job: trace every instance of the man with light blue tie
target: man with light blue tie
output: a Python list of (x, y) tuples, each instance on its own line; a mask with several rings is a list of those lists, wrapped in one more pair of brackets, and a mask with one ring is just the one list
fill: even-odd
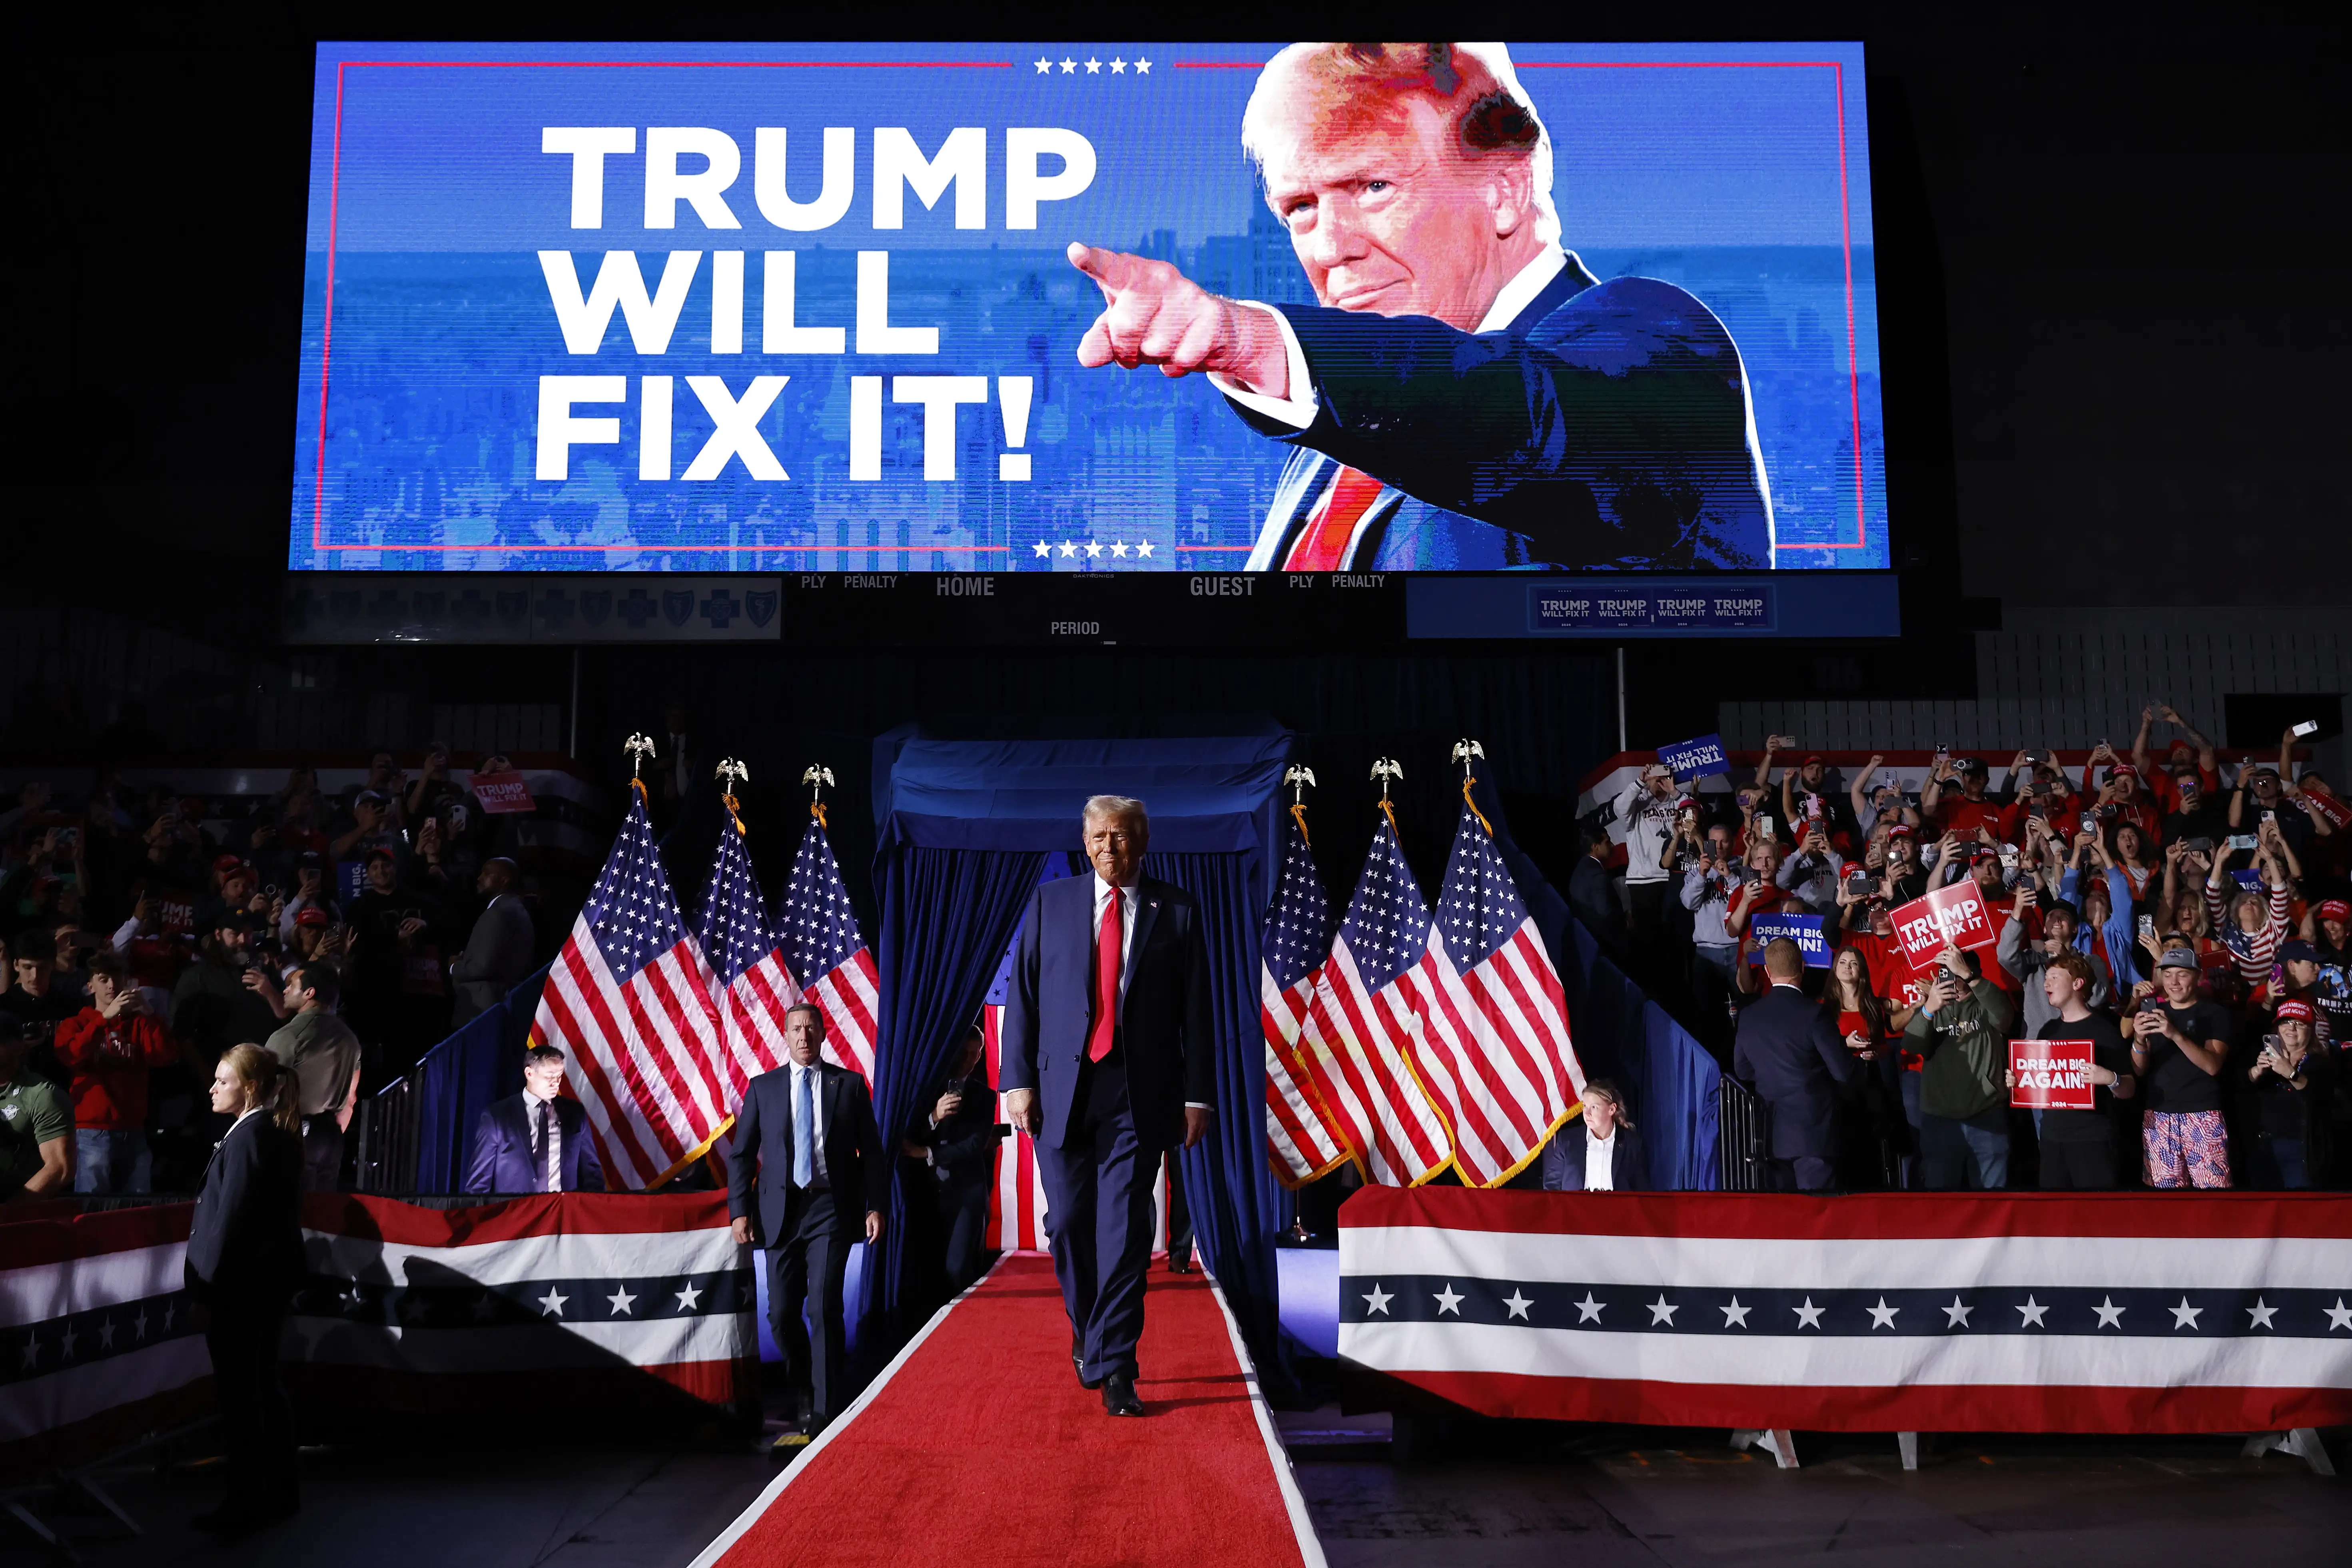
[(815, 1005), (803, 1001), (788, 1009), (783, 1018), (788, 1064), (750, 1080), (736, 1115), (730, 1162), (730, 1211), (738, 1244), (765, 1246), (769, 1253), (771, 1323), (789, 1385), (798, 1399), (802, 1430), (779, 1442), (779, 1447), (816, 1436), (848, 1401), (843, 1287), (849, 1247), (860, 1237), (871, 1246), (882, 1233), (889, 1176), (866, 1084), (858, 1075), (821, 1060), (824, 1017)]

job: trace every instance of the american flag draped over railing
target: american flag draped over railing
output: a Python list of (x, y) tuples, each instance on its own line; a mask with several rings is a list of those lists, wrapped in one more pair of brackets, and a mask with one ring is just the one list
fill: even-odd
[(1451, 1158), (1447, 1131), (1413, 1073), (1409, 1053), (1423, 1008), (1416, 967), (1428, 947), (1429, 916), (1417, 884), (1402, 855), (1391, 822), (1378, 826), (1365, 865), (1329, 956), (1316, 973), (1314, 1000), (1298, 1039), (1297, 1058), (1369, 1181), (1386, 1184), (1416, 1185), (1445, 1168)]
[(821, 1007), (825, 1018), (824, 1056), (837, 1065), (857, 1071), (872, 1086), (878, 1012), (878, 971), (860, 932), (822, 817), (813, 817), (801, 841), (774, 935), (790, 976), (806, 999)]
[(1496, 1186), (1534, 1159), (1552, 1132), (1570, 1118), (1580, 1100), (1584, 1078), (1571, 1045), (1561, 982), (1486, 826), (1465, 799), (1425, 951), (1417, 966), (1426, 1009), (1413, 1059), (1452, 1131), (1455, 1169), (1466, 1186)]
[(1267, 1135), (1273, 1169), (1286, 1185), (1297, 1186), (1318, 1178), (1349, 1160), (1348, 1145), (1297, 1060), (1297, 1046), (1314, 998), (1316, 974), (1329, 952), (1332, 930), (1328, 900), (1296, 815), (1287, 831), (1275, 905), (1264, 931), (1261, 973), (1261, 1020), (1265, 1053)]
[(657, 854), (641, 793), (636, 795), (595, 888), (549, 973), (530, 1033), (530, 1043), (556, 1045), (569, 1056), (608, 1181), (627, 1188), (645, 1189), (698, 1154), (721, 1130), (731, 1109), (720, 1019), (712, 1002), (712, 974), (696, 941), (687, 931)]
[(784, 1065), (783, 1012), (800, 997), (772, 932), (739, 824), (730, 810), (722, 827), (697, 925), (697, 937), (711, 973), (713, 1005), (721, 1024), (730, 1115), (739, 1104), (749, 1079)]

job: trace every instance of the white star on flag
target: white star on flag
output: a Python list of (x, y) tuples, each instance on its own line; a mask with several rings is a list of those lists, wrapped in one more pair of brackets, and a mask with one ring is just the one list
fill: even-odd
[(1122, 541), (1114, 541), (1109, 548), (1112, 555), (1116, 558), (1126, 558), (1129, 547)]
[(2115, 1305), (2110, 1297), (2103, 1298), (2102, 1305), (2095, 1309), (2098, 1316), (2098, 1328), (2114, 1327), (2120, 1330), (2120, 1319), (2125, 1309)]
[(1503, 1300), (1510, 1317), (1524, 1319), (1528, 1318), (1528, 1309), (1532, 1304), (1531, 1300), (1524, 1297), (1516, 1286), (1513, 1294)]
[(2021, 1328), (2025, 1326), (2046, 1327), (2043, 1319), (2048, 1309), (2040, 1303), (2030, 1294), (2027, 1302), (2018, 1308), (2021, 1317)]
[(1104, 548), (1099, 542), (1090, 540), (1084, 546), (1087, 555), (1090, 558), (1100, 558)]
[(1433, 1297), (1441, 1314), (1449, 1313), (1459, 1316), (1458, 1302), (1465, 1298), (1453, 1291), (1449, 1281), (1444, 1289)]
[(1122, 58), (1116, 58), (1109, 62), (1113, 74), (1123, 74), (1126, 68), (1127, 63)]
[(2259, 1295), (2256, 1302), (2247, 1309), (2250, 1316), (2250, 1328), (2258, 1327), (2269, 1330), (2273, 1328), (2272, 1320), (2279, 1309), (2266, 1305)]
[(1393, 1299), (1392, 1293), (1386, 1293), (1376, 1281), (1373, 1291), (1366, 1295), (1369, 1311), (1385, 1314), (1388, 1310), (1389, 1302)]
[(1872, 1330), (1885, 1328), (1891, 1330), (1899, 1309), (1889, 1306), (1882, 1295), (1875, 1306), (1868, 1310), (1873, 1320)]
[(1948, 1328), (1958, 1327), (1965, 1328), (1969, 1326), (1969, 1318), (1974, 1308), (1964, 1305), (1960, 1298), (1956, 1294), (1953, 1303), (1943, 1309), (1948, 1318)]
[(1133, 62), (1133, 68), (1138, 75), (1148, 75), (1152, 62), (1143, 58), (1139, 58)]
[(1101, 61), (1091, 57), (1083, 63), (1085, 63), (1087, 74), (1099, 74)]
[(696, 1310), (701, 1289), (689, 1281), (684, 1288), (674, 1293), (677, 1298), (680, 1310)]
[(1585, 1300), (1576, 1303), (1580, 1313), (1579, 1321), (1598, 1321), (1606, 1303), (1595, 1300), (1589, 1289)]
[(1721, 1309), (1725, 1318), (1725, 1327), (1738, 1326), (1744, 1329), (1748, 1326), (1747, 1318), (1751, 1309), (1739, 1303), (1735, 1294), (1727, 1306)]
[(613, 1315), (631, 1315), (635, 1296), (626, 1291), (625, 1286), (616, 1287), (616, 1291), (607, 1298)]
[(1062, 74), (1072, 74), (1076, 71), (1077, 62), (1074, 59), (1066, 57), (1060, 62), (1060, 68)]
[(1814, 1306), (1807, 1295), (1801, 1306), (1792, 1309), (1799, 1320), (1799, 1328), (1811, 1327), (1817, 1331), (1821, 1329), (1820, 1320), (1825, 1309)]
[(555, 1315), (560, 1317), (568, 1299), (552, 1287), (548, 1295), (537, 1300), (542, 1309), (542, 1315)]
[(1153, 546), (1150, 541), (1139, 542), (1135, 548), (1137, 555), (1140, 558), (1149, 558), (1152, 555)]
[(1052, 546), (1048, 542), (1039, 541), (1033, 545), (1034, 556), (1038, 558), (1050, 559), (1053, 550)]
[(2176, 1331), (2184, 1327), (2193, 1331), (2199, 1328), (2198, 1320), (2203, 1310), (2190, 1307), (2185, 1294), (2178, 1306), (2168, 1310), (2175, 1318)]
[(1658, 1301), (1647, 1305), (1652, 1316), (1652, 1327), (1662, 1323), (1673, 1327), (1673, 1315), (1678, 1309), (1676, 1305), (1669, 1303), (1662, 1292)]
[(1037, 74), (1050, 74), (1053, 62), (1048, 58), (1041, 58), (1034, 62)]

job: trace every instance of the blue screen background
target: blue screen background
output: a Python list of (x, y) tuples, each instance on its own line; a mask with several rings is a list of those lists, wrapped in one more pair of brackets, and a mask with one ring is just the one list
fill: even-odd
[[(488, 46), (328, 44), (320, 48), (289, 558), (298, 570), (1152, 571), (1237, 569), (1245, 558), (1286, 453), (1244, 427), (1204, 379), (1078, 366), (1074, 351), (1101, 297), (1060, 253), (1072, 238), (1169, 259), (1212, 290), (1275, 303), (1311, 298), (1238, 144), (1238, 123), (1256, 71), (1279, 45)], [(1511, 45), (1514, 63), (1551, 134), (1563, 243), (1600, 279), (1637, 273), (1678, 284), (1711, 307), (1738, 343), (1749, 375), (1784, 569), (1890, 565), (1861, 45)], [(676, 377), (675, 473), (712, 429), (685, 376), (790, 376), (760, 427), (790, 479), (757, 480), (736, 460), (709, 482), (637, 479), (635, 377)], [(536, 256), (569, 249), (585, 289), (606, 250), (636, 250), (650, 288), (672, 248), (705, 252), (667, 353), (637, 355), (617, 311), (598, 355), (568, 354)], [(880, 481), (848, 479), (851, 375), (1029, 375), (1035, 394), (1024, 444), (1010, 447), (995, 401), (958, 410), (956, 479), (924, 479), (922, 409), (885, 400)], [(799, 323), (850, 326), (858, 250), (889, 250), (891, 322), (940, 329), (937, 356), (761, 355), (760, 253), (797, 250)], [(872, 128), (894, 124), (929, 153), (959, 125), (988, 130), (988, 227), (963, 231), (909, 195), (903, 229), (870, 226)], [(646, 127), (712, 126), (735, 138), (744, 166), (726, 198), (742, 227), (709, 230), (681, 203), (674, 230), (641, 226)], [(856, 128), (856, 199), (834, 228), (793, 234), (770, 226), (752, 200), (754, 127), (789, 129), (793, 195), (814, 196), (823, 127)], [(1066, 126), (1094, 144), (1098, 171), (1082, 195), (1044, 205), (1036, 230), (1004, 227), (1004, 127)], [(574, 447), (567, 480), (534, 479), (540, 376), (627, 375), (633, 402), (575, 410), (621, 420), (621, 445)], [(572, 160), (540, 150), (546, 125), (635, 126), (639, 156), (608, 158), (602, 228), (571, 228)], [(744, 354), (709, 353), (711, 250), (748, 250)], [(1000, 481), (998, 453), (1031, 453), (1030, 482)], [(915, 62), (1011, 62), (1005, 69)]]

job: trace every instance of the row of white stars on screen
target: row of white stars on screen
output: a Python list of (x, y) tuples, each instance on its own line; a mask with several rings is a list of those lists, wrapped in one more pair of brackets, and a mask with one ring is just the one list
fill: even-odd
[(1052, 74), (1057, 63), (1060, 74), (1075, 74), (1082, 63), (1087, 74), (1098, 75), (1107, 62), (1113, 75), (1124, 74), (1130, 68), (1139, 76), (1149, 74), (1152, 64), (1149, 59), (1139, 58), (1132, 61), (1116, 58), (1108, 62), (1091, 57), (1082, 62), (1067, 57), (1058, 62), (1043, 57), (1034, 62), (1036, 74)]
[[(607, 1298), (611, 1316), (634, 1315), (634, 1303), (639, 1299), (622, 1286)], [(572, 1300), (551, 1286), (548, 1295), (535, 1300), (544, 1316), (562, 1317), (564, 1306)], [(680, 1311), (694, 1310), (702, 1290), (690, 1283), (675, 1293)]]
[[(2204, 1309), (2190, 1307), (2186, 1296), (2171, 1309), (2175, 1329), (2197, 1329)], [(1673, 1326), (1675, 1314), (1683, 1304), (1668, 1302), (1663, 1291), (1657, 1302), (1640, 1304), (1652, 1313), (1651, 1324)], [(1937, 1309), (1948, 1315), (1947, 1328), (1967, 1328), (1975, 1307), (1964, 1304), (1957, 1293), (1951, 1305)], [(1883, 1296), (1869, 1310), (1874, 1327), (1892, 1329), (1900, 1308), (1890, 1306)], [(2018, 1307), (2023, 1326), (2047, 1327), (2043, 1320), (2048, 1308), (2029, 1296), (2027, 1302)], [(1595, 1300), (1589, 1290), (1582, 1300), (1573, 1303), (1579, 1310), (1579, 1322), (1599, 1321), (1608, 1303)], [(2125, 1308), (2115, 1305), (2109, 1296), (2095, 1309), (2100, 1327), (2120, 1328)], [(2276, 1310), (2260, 1299), (2247, 1310), (2251, 1327), (2272, 1328)], [(1742, 1305), (1735, 1296), (1722, 1308), (1726, 1327), (1746, 1327), (1750, 1307)], [(1799, 1318), (1799, 1327), (1821, 1328), (1819, 1319), (1826, 1309), (1814, 1306), (1807, 1295), (1802, 1305), (1790, 1310)], [(1459, 1315), (1460, 1296), (1449, 1285), (1433, 1297), (1440, 1314)], [(1512, 1295), (1503, 1300), (1510, 1317), (1526, 1319), (1533, 1301), (1516, 1287)], [(2340, 1297), (2329, 1310), (2330, 1328), (2352, 1330), (2352, 1310)], [(1370, 1311), (1388, 1315), (1389, 1303), (1396, 1298), (1378, 1286), (1364, 1297)]]
[(1139, 558), (1150, 558), (1155, 548), (1150, 541), (1142, 541), (1130, 545), (1120, 540), (1106, 545), (1097, 541), (1064, 541), (1057, 545), (1040, 540), (1032, 546), (1034, 556), (1041, 559), (1053, 557), (1057, 548), (1062, 558), (1074, 558), (1082, 552), (1089, 558), (1099, 558), (1107, 551), (1114, 557), (1123, 558), (1131, 553)]

